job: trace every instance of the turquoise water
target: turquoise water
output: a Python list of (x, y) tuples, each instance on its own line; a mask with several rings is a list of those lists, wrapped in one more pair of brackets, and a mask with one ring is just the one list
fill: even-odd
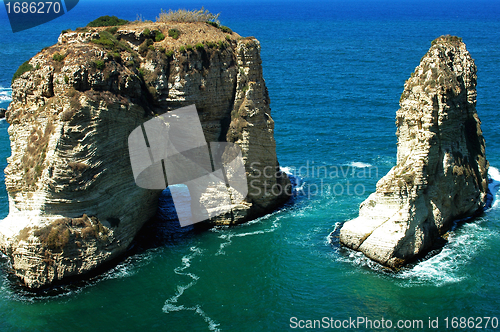
[[(445, 330), (445, 318), (449, 317), (449, 330), (477, 330), (473, 328), (451, 328), (451, 317), (499, 317), (500, 302), (498, 242), (500, 238), (500, 209), (496, 206), (479, 218), (456, 228), (451, 234), (449, 244), (433, 257), (399, 273), (388, 272), (355, 253), (339, 248), (335, 238), (330, 236), (344, 221), (357, 216), (359, 204), (374, 190), (377, 180), (393, 166), (396, 160), (395, 114), (404, 83), (436, 37), (449, 34), (462, 36), (478, 67), (478, 111), (487, 145), (487, 156), (492, 166), (500, 167), (500, 143), (497, 116), (500, 101), (498, 77), (500, 28), (500, 4), (496, 1), (465, 1), (358, 1), (246, 3), (204, 2), (212, 12), (221, 12), (222, 23), (244, 36), (255, 35), (261, 42), (264, 73), (271, 98), (278, 155), (282, 167), (300, 177), (297, 195), (284, 209), (244, 225), (230, 228), (221, 227), (203, 232), (179, 228), (168, 204), (168, 196), (162, 197), (164, 208), (139, 237), (133, 255), (100, 276), (41, 295), (30, 294), (17, 287), (7, 274), (5, 262), (0, 273), (0, 331), (265, 331), (291, 330), (291, 317), (304, 320), (328, 318), (341, 319), (364, 317), (373, 320), (423, 320), (426, 331), (429, 319), (439, 318), (439, 331)], [(139, 13), (152, 20), (167, 3), (154, 3), (81, 1), (71, 12), (57, 20), (34, 29), (12, 34), (5, 18), (5, 12), (0, 9), (0, 95), (7, 94), (10, 78), (19, 65), (44, 47), (56, 43), (60, 30), (84, 25), (97, 16), (108, 14), (134, 20)], [(3, 120), (0, 124), (0, 167), (4, 169), (9, 151), (7, 125)], [(8, 214), (7, 194), (2, 180), (0, 191), (0, 219)], [(181, 2), (176, 7), (197, 8), (203, 4), (195, 2)], [(9, 103), (0, 101), (0, 108)]]

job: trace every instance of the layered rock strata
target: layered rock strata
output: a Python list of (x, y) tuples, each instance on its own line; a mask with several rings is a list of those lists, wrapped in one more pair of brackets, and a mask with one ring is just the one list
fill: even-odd
[(358, 217), (345, 223), (340, 232), (340, 242), (346, 246), (362, 252), (371, 259), (390, 267), (398, 267), (427, 252), (439, 237), (449, 230), (455, 220), (474, 215), (484, 209), (488, 186), (487, 174), (488, 163), (485, 157), (485, 144), (476, 110), (476, 67), (464, 43), (457, 37), (444, 36), (433, 41), (432, 46), (406, 83), (400, 101), (400, 107), (396, 115), (398, 145), (397, 154), (397, 164), (377, 183), (376, 192), (370, 195), (361, 205)]
[[(93, 28), (72, 32), (63, 32), (57, 44), (42, 51), (28, 61), (32, 68), (13, 82), (12, 102), (7, 111), (12, 153), (5, 171), (5, 181), (9, 197), (9, 216), (0, 223), (0, 248), (10, 259), (13, 271), (27, 287), (37, 288), (69, 276), (83, 274), (124, 253), (138, 231), (156, 212), (160, 191), (139, 188), (134, 182), (127, 146), (128, 136), (133, 130), (156, 115), (195, 103), (207, 142), (225, 141), (235, 143), (241, 147), (249, 188), (248, 196), (230, 212), (208, 221), (213, 224), (236, 224), (269, 212), (287, 200), (290, 193), (289, 179), (279, 169), (273, 134), (274, 123), (270, 115), (270, 102), (262, 73), (259, 42), (254, 38), (243, 38), (205, 23), (178, 23), (166, 24), (144, 23), (116, 28)], [(168, 37), (171, 29), (176, 29), (180, 36)], [(215, 189), (210, 195), (218, 195)]]

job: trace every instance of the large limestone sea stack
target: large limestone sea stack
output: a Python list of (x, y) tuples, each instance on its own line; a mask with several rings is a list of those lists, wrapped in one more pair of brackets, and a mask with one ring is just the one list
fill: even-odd
[[(288, 177), (279, 170), (274, 137), (274, 123), (270, 115), (270, 101), (262, 74), (259, 42), (253, 37), (243, 38), (226, 28), (203, 23), (166, 23), (140, 23), (108, 28), (102, 27), (63, 32), (57, 44), (43, 50), (23, 65), (24, 71), (13, 83), (12, 101), (7, 112), (12, 153), (5, 171), (5, 181), (9, 197), (9, 215), (0, 225), (0, 248), (9, 258), (14, 272), (27, 287), (37, 288), (67, 277), (85, 273), (124, 253), (144, 223), (156, 213), (160, 190), (144, 190), (135, 184), (128, 152), (128, 136), (136, 128), (156, 115), (195, 103), (207, 142), (232, 142), (241, 147), (249, 188), (248, 196), (229, 212), (209, 221), (213, 224), (236, 224), (271, 211), (287, 200), (290, 187)], [(211, 199), (218, 191), (213, 190), (201, 199)]]
[(397, 163), (377, 184), (376, 192), (370, 195), (360, 206), (359, 217), (345, 223), (340, 232), (341, 243), (355, 250), (360, 251), (373, 260), (390, 267), (398, 267), (427, 252), (442, 235), (447, 232), (456, 220), (474, 215), (484, 209), (488, 186), (488, 163), (485, 157), (485, 144), (476, 110), (476, 67), (464, 43), (458, 37), (444, 36), (433, 41), (432, 46), (405, 84), (396, 118), (398, 143)]

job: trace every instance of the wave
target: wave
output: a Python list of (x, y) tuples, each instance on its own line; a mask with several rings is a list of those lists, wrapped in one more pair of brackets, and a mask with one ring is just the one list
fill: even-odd
[(0, 86), (0, 102), (5, 101), (11, 101), (12, 99), (12, 89), (10, 88), (5, 88)]
[(305, 182), (303, 181), (301, 177), (296, 174), (296, 170), (294, 168), (284, 166), (286, 167), (280, 167), (280, 170), (285, 173), (286, 173), (289, 178), (292, 185), (292, 194), (295, 196), (299, 193), (304, 189)]
[(401, 280), (400, 285), (404, 287), (415, 285), (431, 283), (437, 286), (441, 286), (447, 284), (456, 283), (470, 277), (466, 272), (466, 266), (487, 246), (486, 243), (495, 237), (498, 237), (498, 232), (490, 230), (483, 218), (475, 222), (462, 225), (457, 231), (450, 232), (447, 244), (439, 253), (417, 264), (413, 268), (404, 270), (395, 276)]
[(490, 166), (488, 171), (489, 181), (489, 182), (488, 186), (490, 198), (489, 196), (490, 202), (486, 205), (490, 205), (492, 210), (498, 208), (498, 204), (499, 200), (496, 197), (499, 191), (500, 187), (500, 172), (496, 167), (492, 167)]
[(347, 166), (355, 168), (366, 168), (373, 167), (373, 165), (368, 163), (362, 162), (352, 162), (344, 165)]

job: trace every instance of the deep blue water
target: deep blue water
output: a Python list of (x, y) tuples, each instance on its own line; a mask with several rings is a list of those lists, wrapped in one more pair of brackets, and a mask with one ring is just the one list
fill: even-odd
[[(0, 96), (8, 94), (11, 77), (19, 65), (44, 47), (56, 43), (60, 30), (82, 26), (101, 15), (114, 15), (134, 21), (138, 13), (153, 21), (162, 8), (199, 8), (202, 4), (211, 11), (221, 13), (221, 21), (243, 36), (256, 36), (261, 42), (264, 74), (271, 99), (279, 161), (282, 166), (302, 175), (301, 194), (287, 207), (254, 222), (233, 228), (219, 228), (200, 233), (178, 229), (166, 210), (163, 223), (151, 227), (148, 232), (155, 235), (154, 246), (129, 258), (112, 270), (84, 286), (74, 286), (55, 296), (33, 297), (16, 288), (3, 271), (0, 277), (0, 331), (98, 331), (102, 330), (145, 331), (249, 331), (290, 329), (290, 318), (307, 319), (366, 317), (370, 319), (423, 320), (427, 328), (429, 317), (439, 318), (441, 332), (446, 317), (500, 316), (500, 260), (497, 253), (500, 236), (500, 211), (496, 206), (480, 218), (456, 229), (442, 252), (428, 260), (396, 274), (385, 272), (358, 254), (342, 251), (330, 241), (329, 234), (343, 222), (357, 216), (359, 204), (374, 190), (377, 180), (393, 166), (396, 160), (395, 114), (404, 83), (437, 36), (450, 34), (462, 37), (478, 68), (478, 110), (487, 146), (487, 157), (493, 167), (500, 167), (499, 121), (500, 1), (428, 1), (366, 0), (307, 2), (224, 1), (186, 2), (82, 1), (72, 11), (58, 19), (33, 29), (12, 34), (4, 9), (0, 8)], [(4, 168), (10, 153), (6, 122), (0, 123), (0, 168)], [(9, 214), (3, 174), (0, 192), (0, 219)], [(339, 176), (318, 174), (320, 166), (339, 170)], [(9, 102), (0, 102), (0, 107), (6, 107)]]

